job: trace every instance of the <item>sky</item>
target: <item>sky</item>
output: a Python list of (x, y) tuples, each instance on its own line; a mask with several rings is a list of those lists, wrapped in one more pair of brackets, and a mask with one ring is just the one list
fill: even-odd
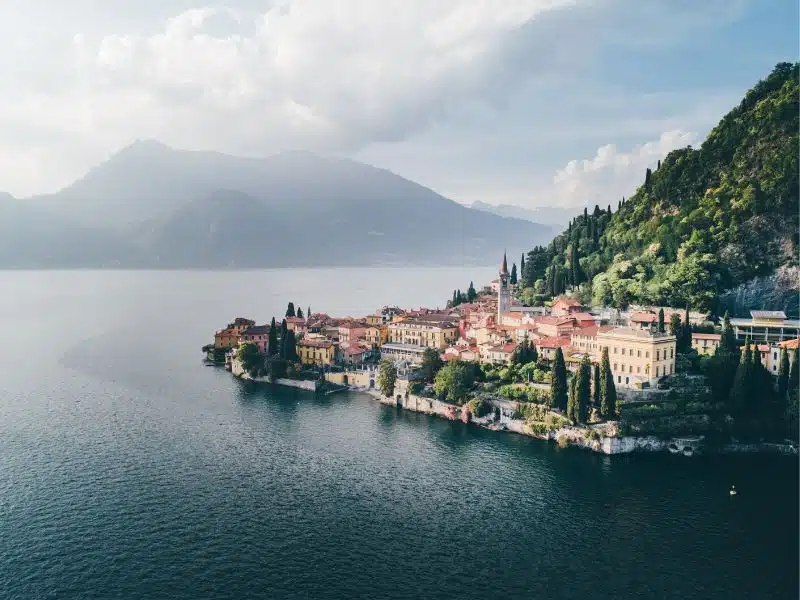
[(710, 128), (779, 62), (798, 60), (798, 3), (793, 0), (232, 0), (136, 0), (4, 0), (0, 6), (0, 88), (0, 189), (20, 197), (57, 191), (136, 139), (156, 139), (175, 148), (213, 150), (236, 155), (263, 156), (294, 148), (345, 156), (394, 171), (457, 201), (536, 206), (604, 206), (633, 191), (646, 170), (673, 148), (700, 144)]

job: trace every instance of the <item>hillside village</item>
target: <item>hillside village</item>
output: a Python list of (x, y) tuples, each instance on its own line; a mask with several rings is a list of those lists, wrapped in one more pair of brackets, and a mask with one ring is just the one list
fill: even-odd
[[(526, 419), (529, 425), (547, 421), (551, 432), (561, 426), (596, 427), (604, 435), (618, 435), (620, 415), (634, 415), (649, 407), (654, 416), (677, 395), (696, 400), (695, 415), (668, 410), (662, 416), (681, 417), (669, 431), (678, 434), (707, 434), (714, 411), (722, 407), (697, 368), (699, 361), (713, 362), (723, 344), (737, 348), (775, 381), (795, 370), (800, 324), (777, 311), (752, 311), (750, 318), (728, 319), (716, 326), (708, 313), (657, 306), (632, 306), (623, 311), (605, 307), (588, 307), (566, 293), (541, 306), (527, 306), (519, 300), (520, 291), (504, 254), (497, 279), (477, 291), (471, 283), (466, 296), (458, 291), (444, 309), (384, 307), (366, 316), (341, 318), (297, 308), (291, 303), (283, 320), (262, 326), (242, 316), (214, 334), (214, 343), (204, 347), (208, 358), (222, 364), (238, 376), (319, 390), (321, 385), (362, 389), (400, 406), (418, 405), (418, 398), (427, 398), (426, 412), (434, 411), (434, 400), (446, 416), (468, 420), (484, 419), (502, 428), (538, 407), (551, 414)], [(648, 434), (660, 429), (651, 421), (632, 430)], [(474, 369), (462, 382), (452, 375), (464, 366)], [(391, 372), (391, 390), (382, 380), (384, 369)]]

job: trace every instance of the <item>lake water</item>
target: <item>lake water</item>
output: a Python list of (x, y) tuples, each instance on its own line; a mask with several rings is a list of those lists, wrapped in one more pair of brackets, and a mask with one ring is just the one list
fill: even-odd
[[(203, 366), (200, 349), (219, 327), (238, 315), (264, 320), (282, 314), (288, 301), (334, 314), (361, 314), (390, 302), (403, 305), (440, 304), (458, 287), (490, 280), (495, 269), (395, 269), (297, 270), (286, 271), (218, 272), (0, 272), (0, 318), (4, 339), (0, 347), (0, 599), (413, 598), (673, 598), (677, 599), (796, 598), (798, 578), (798, 460), (773, 457), (678, 457), (659, 455), (607, 457), (392, 409), (356, 393), (317, 398), (308, 393), (241, 383), (222, 370)], [(741, 490), (737, 497), (727, 495), (731, 483)]]

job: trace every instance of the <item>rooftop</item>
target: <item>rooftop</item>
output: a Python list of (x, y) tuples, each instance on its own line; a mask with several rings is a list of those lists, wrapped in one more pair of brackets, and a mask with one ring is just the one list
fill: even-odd
[(721, 334), (709, 333), (692, 333), (692, 339), (707, 340), (714, 340), (718, 341), (721, 340)]
[(408, 352), (413, 352), (422, 354), (426, 349), (426, 347), (417, 345), (397, 343), (386, 343), (381, 346), (381, 350), (394, 350)]
[(318, 348), (326, 348), (333, 347), (334, 343), (329, 340), (321, 339), (307, 339), (305, 338), (297, 341), (296, 345), (300, 346)]
[(661, 341), (668, 340), (675, 340), (675, 337), (667, 332), (663, 333), (655, 331), (622, 327), (616, 327), (611, 330), (602, 332), (597, 335), (601, 335), (615, 337), (637, 338), (643, 340), (657, 340)]
[(782, 311), (771, 311), (759, 310), (757, 311), (750, 311), (750, 314), (753, 319), (759, 319), (782, 320), (786, 320), (787, 318), (786, 314)]

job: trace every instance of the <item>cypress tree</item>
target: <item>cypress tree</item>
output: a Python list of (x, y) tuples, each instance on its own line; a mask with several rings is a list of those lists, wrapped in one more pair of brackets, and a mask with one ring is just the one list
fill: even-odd
[(602, 353), (600, 371), (600, 411), (602, 416), (607, 419), (613, 419), (616, 414), (616, 390), (612, 372), (611, 370), (608, 352), (608, 348), (604, 346)]
[(277, 337), (277, 327), (275, 318), (273, 315), (271, 322), (269, 330), (268, 339), (268, 355), (273, 356), (277, 354), (279, 350), (278, 346)]
[(295, 317), (295, 309), (294, 304), (293, 302), (289, 302), (287, 306), (287, 309), (285, 315), (287, 317)]
[(662, 333), (666, 332), (665, 331), (665, 317), (664, 313), (663, 308), (659, 308), (658, 319), (658, 331)]
[(296, 340), (295, 335), (293, 330), (287, 330), (286, 335), (286, 340), (284, 344), (282, 344), (282, 358), (288, 361), (293, 362), (297, 360), (296, 344)]
[(567, 418), (574, 423), (578, 423), (577, 393), (577, 383), (579, 375), (577, 373), (570, 379), (569, 390), (566, 413)]
[(728, 311), (726, 311), (723, 320), (723, 326), (721, 336), (720, 345), (726, 348), (728, 351), (733, 352), (736, 350), (736, 341), (734, 332), (730, 320)]
[(303, 314), (302, 308), (300, 308), (299, 305), (296, 312), (296, 316), (299, 318), (303, 318), (304, 315)]
[(521, 254), (520, 269), (520, 277), (523, 281), (525, 278), (525, 254), (523, 253)]
[(585, 424), (588, 420), (588, 416), (591, 393), (590, 389), (591, 383), (591, 364), (589, 360), (588, 355), (584, 355), (579, 368), (579, 377), (576, 384), (577, 416), (577, 422)]
[(652, 172), (650, 168), (646, 168), (645, 178), (645, 182), (644, 184), (647, 188), (650, 185)]
[(453, 290), (453, 294), (451, 302), (451, 306), (453, 307), (457, 306), (458, 302), (457, 301), (457, 295), (456, 290)]
[(676, 345), (680, 346), (682, 342), (682, 332), (680, 316), (676, 313), (672, 313), (670, 321), (670, 335), (676, 336)]
[(310, 305), (307, 308), (306, 317), (307, 319), (311, 317), (312, 315)]
[(730, 393), (730, 401), (732, 409), (737, 413), (741, 413), (745, 407), (748, 398), (751, 367), (752, 358), (750, 337), (748, 336), (745, 342), (745, 349), (742, 353)]
[(564, 411), (567, 409), (567, 393), (568, 395), (567, 382), (566, 367), (562, 350), (559, 346), (556, 350), (553, 362), (551, 381), (551, 407)]
[(472, 281), (470, 281), (469, 287), (467, 291), (467, 301), (471, 303), (476, 299), (477, 295), (477, 293), (474, 287), (474, 285)]
[(600, 409), (600, 390), (601, 386), (600, 371), (600, 365), (595, 364), (593, 368), (593, 390), (592, 403), (594, 407), (598, 410)]
[(777, 387), (778, 401), (780, 405), (784, 405), (786, 402), (789, 388), (790, 364), (787, 350), (784, 346), (781, 350)]
[(682, 331), (683, 337), (683, 344), (684, 352), (688, 352), (689, 349), (691, 349), (692, 331), (692, 326), (690, 321), (689, 310), (688, 304), (685, 310), (685, 314), (684, 318)]
[(611, 206), (612, 205), (608, 204), (607, 209), (607, 214), (610, 215), (612, 214)]
[(516, 263), (513, 263), (510, 275), (510, 283), (513, 285), (517, 284), (518, 279), (517, 276), (517, 268)]

